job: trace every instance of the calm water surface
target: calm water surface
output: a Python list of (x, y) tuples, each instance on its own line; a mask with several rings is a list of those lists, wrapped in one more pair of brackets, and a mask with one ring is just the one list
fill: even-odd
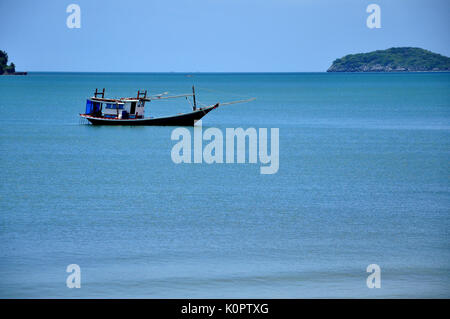
[[(37, 298), (107, 297), (116, 298), (279, 297), (450, 297), (450, 179), (450, 74), (194, 74), (191, 78), (181, 74), (92, 74), (32, 73), (24, 77), (0, 76), (0, 166), (1, 172), (0, 205), (0, 297)], [(206, 104), (255, 96), (257, 100), (251, 103), (224, 106), (208, 114), (203, 121), (203, 126), (220, 128), (277, 127), (280, 133), (280, 169), (275, 175), (260, 175), (260, 164), (173, 164), (170, 154), (172, 146), (170, 127), (96, 127), (79, 124), (78, 114), (84, 111), (85, 98), (96, 88), (106, 88), (107, 96), (132, 96), (139, 89), (147, 89), (152, 93), (189, 93), (192, 84), (196, 85), (199, 100)], [(189, 104), (182, 99), (150, 103), (150, 110), (154, 116), (189, 111)], [(68, 264), (80, 264), (82, 275), (82, 289), (67, 289)], [(373, 263), (381, 266), (381, 289), (368, 289), (366, 267)]]

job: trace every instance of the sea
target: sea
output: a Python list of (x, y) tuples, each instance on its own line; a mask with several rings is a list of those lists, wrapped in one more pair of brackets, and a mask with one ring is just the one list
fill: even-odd
[[(394, 73), (390, 74), (310, 73), (30, 73), (25, 76), (0, 76), (0, 298), (450, 298), (450, 73)], [(252, 102), (224, 105), (206, 115), (202, 121), (202, 130), (216, 128), (225, 134), (227, 129), (279, 129), (279, 170), (272, 174), (261, 174), (262, 161), (251, 163), (247, 155), (244, 163), (175, 163), (172, 157), (174, 127), (93, 126), (81, 121), (79, 116), (95, 89), (106, 89), (106, 97), (136, 96), (138, 90), (148, 90), (148, 95), (173, 95), (190, 93), (194, 84), (198, 106), (255, 98)], [(178, 98), (150, 102), (146, 108), (147, 116), (161, 116), (189, 112), (192, 108), (189, 100)], [(194, 134), (194, 127), (187, 127), (188, 132)], [(249, 153), (250, 139), (245, 147)]]

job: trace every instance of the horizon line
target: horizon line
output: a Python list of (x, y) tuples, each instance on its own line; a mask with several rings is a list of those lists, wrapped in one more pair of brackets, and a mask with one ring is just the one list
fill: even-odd
[(44, 71), (40, 70), (38, 71), (16, 71), (16, 72), (39, 73), (140, 73), (144, 74), (155, 73), (167, 73), (190, 74), (197, 74), (208, 73), (206, 74), (215, 73), (222, 73), (220, 74), (228, 73), (232, 74), (239, 73), (247, 73), (245, 74), (254, 73), (327, 73), (327, 71), (196, 71), (192, 72), (188, 71)]
[[(151, 71), (147, 72), (137, 71), (16, 71), (16, 73), (46, 73), (61, 74), (65, 73), (74, 74), (181, 74), (185, 75), (204, 74), (301, 74), (369, 74), (392, 74), (435, 73), (450, 73), (450, 71), (442, 70), (438, 71), (412, 71), (394, 72), (396, 71), (388, 72), (384, 71), (376, 72), (349, 72), (351, 71), (343, 72), (313, 71), (203, 71), (195, 72), (173, 71)], [(2, 74), (5, 75), (15, 75), (13, 74)]]

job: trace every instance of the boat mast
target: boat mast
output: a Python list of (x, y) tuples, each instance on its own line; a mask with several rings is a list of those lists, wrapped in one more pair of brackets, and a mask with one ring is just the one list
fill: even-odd
[[(145, 100), (147, 96), (147, 90), (143, 91), (138, 90), (137, 99), (140, 100), (140, 99)], [(142, 99), (141, 95), (144, 95)]]
[(195, 89), (193, 84), (192, 88), (193, 94), (193, 111), (197, 110), (196, 109), (196, 104)]
[(104, 99), (105, 89), (104, 87), (102, 92), (98, 92), (98, 91), (97, 87), (94, 94), (94, 97), (97, 97), (97, 95), (102, 95), (102, 99), (103, 97)]

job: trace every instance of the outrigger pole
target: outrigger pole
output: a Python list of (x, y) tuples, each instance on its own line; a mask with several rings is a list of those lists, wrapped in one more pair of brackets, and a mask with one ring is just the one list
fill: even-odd
[(250, 102), (251, 101), (256, 100), (256, 98), (248, 98), (250, 99), (241, 100), (233, 101), (229, 102), (219, 103), (220, 106), (233, 104), (240, 103)]
[[(193, 98), (193, 111), (196, 111), (197, 107), (195, 92), (195, 88), (193, 84), (192, 89), (192, 94), (185, 94), (170, 96), (165, 96), (159, 95), (147, 97), (145, 95), (142, 99), (142, 97), (137, 97), (141, 100), (151, 102), (149, 101), (155, 100), (168, 99), (175, 98), (188, 97), (192, 96)], [(248, 98), (250, 99), (246, 99), (233, 101), (221, 103), (216, 103), (219, 105), (228, 105), (233, 104), (250, 102), (251, 101), (256, 100), (256, 98)]]
[(167, 96), (153, 96), (146, 98), (141, 98), (141, 100), (148, 101), (164, 99), (177, 98), (192, 96), (194, 95), (192, 94), (181, 94), (183, 95)]

